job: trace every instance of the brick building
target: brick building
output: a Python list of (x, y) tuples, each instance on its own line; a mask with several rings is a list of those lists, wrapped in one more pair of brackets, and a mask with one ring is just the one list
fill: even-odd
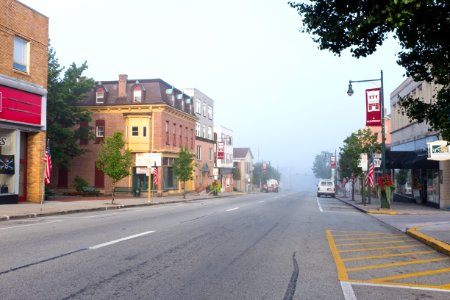
[[(90, 151), (72, 160), (70, 172), (62, 169), (55, 173), (57, 189), (62, 190), (72, 190), (74, 178), (78, 175), (104, 193), (112, 193), (112, 181), (95, 167), (95, 163), (102, 140), (116, 132), (122, 132), (126, 143), (126, 148), (130, 150), (133, 155), (131, 175), (118, 182), (116, 186), (127, 187), (144, 192), (148, 191), (148, 184), (161, 195), (165, 193), (178, 193), (181, 189), (173, 173), (172, 168), (174, 161), (182, 147), (193, 153), (195, 145), (195, 126), (196, 120), (191, 97), (160, 79), (149, 79), (129, 80), (127, 75), (121, 74), (118, 81), (108, 81), (98, 82), (96, 86), (79, 105), (92, 112), (92, 121), (79, 125), (93, 127), (95, 135), (95, 141), (81, 140), (82, 147)], [(147, 166), (153, 166), (156, 162), (158, 169), (158, 175), (159, 183), (157, 187), (153, 187), (153, 174), (149, 179), (147, 175)], [(194, 190), (194, 182), (187, 182), (186, 191)]]
[(46, 106), (48, 63), (48, 18), (38, 12), (15, 0), (0, 0), (0, 162), (0, 183), (1, 187), (0, 204), (28, 201), (38, 203), (43, 199), (44, 191), (44, 179), (45, 165), (44, 161), (46, 129)]

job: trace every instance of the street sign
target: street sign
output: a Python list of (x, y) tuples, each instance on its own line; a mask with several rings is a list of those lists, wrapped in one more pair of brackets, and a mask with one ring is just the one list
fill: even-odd
[(381, 159), (375, 158), (373, 159), (374, 167), (376, 168), (380, 168), (381, 166)]

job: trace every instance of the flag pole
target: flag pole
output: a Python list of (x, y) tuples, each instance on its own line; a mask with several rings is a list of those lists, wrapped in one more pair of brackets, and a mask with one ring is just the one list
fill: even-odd
[[(47, 153), (47, 146), (49, 142), (49, 139), (47, 139), (47, 144), (45, 146), (45, 162), (44, 175), (44, 179), (46, 176), (47, 162), (48, 158)], [(43, 183), (42, 183), (44, 188), (43, 191), (43, 193), (41, 199), (40, 208), (41, 212), (43, 209), (43, 205), (45, 197), (45, 179)]]

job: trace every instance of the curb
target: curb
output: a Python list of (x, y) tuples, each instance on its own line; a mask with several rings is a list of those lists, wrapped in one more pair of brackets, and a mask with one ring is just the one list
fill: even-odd
[(103, 206), (88, 208), (80, 208), (69, 210), (64, 210), (49, 212), (44, 212), (28, 213), (21, 215), (4, 216), (0, 216), (0, 221), (4, 221), (24, 219), (30, 219), (40, 217), (59, 215), (71, 214), (89, 212), (94, 211), (98, 211), (118, 209), (135, 207), (139, 207), (160, 205), (180, 203), (185, 203), (193, 201), (214, 199), (232, 197), (237, 195), (220, 195), (213, 197), (205, 197), (199, 198), (183, 199), (172, 201), (153, 202), (149, 203), (147, 202), (143, 203), (131, 204), (108, 204), (108, 206)]
[(450, 245), (439, 240), (433, 237), (427, 235), (418, 231), (419, 228), (427, 226), (428, 225), (421, 225), (423, 226), (418, 226), (407, 229), (406, 233), (417, 240), (418, 240), (430, 246), (436, 250), (446, 255), (450, 256)]

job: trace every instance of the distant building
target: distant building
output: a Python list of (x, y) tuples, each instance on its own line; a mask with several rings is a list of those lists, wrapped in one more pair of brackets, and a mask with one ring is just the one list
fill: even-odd
[[(127, 75), (121, 74), (118, 81), (106, 81), (98, 82), (94, 89), (87, 94), (87, 99), (78, 105), (92, 112), (92, 122), (79, 124), (82, 126), (90, 126), (94, 128), (95, 136), (95, 141), (81, 140), (82, 147), (90, 151), (72, 160), (70, 172), (63, 169), (58, 170), (57, 188), (71, 190), (75, 176), (80, 176), (101, 191), (109, 194), (112, 190), (112, 182), (95, 165), (101, 142), (115, 132), (123, 133), (127, 147), (133, 154), (131, 175), (118, 182), (116, 186), (129, 187), (136, 191), (147, 192), (149, 188), (148, 184), (150, 181), (150, 188), (157, 191), (159, 195), (166, 193), (178, 193), (182, 191), (173, 172), (173, 164), (181, 148), (185, 148), (194, 154), (196, 117), (191, 97), (160, 79), (137, 79), (129, 80)], [(148, 177), (148, 168), (154, 165), (152, 158), (157, 158), (158, 178), (158, 186), (154, 187), (154, 176)], [(194, 183), (190, 180), (186, 185), (186, 191), (194, 190)]]
[[(222, 191), (231, 192), (233, 191), (233, 172), (232, 174), (233, 166), (233, 131), (223, 126), (218, 125), (214, 125), (214, 132), (216, 136), (217, 143), (216, 158), (217, 156), (216, 165), (219, 171), (219, 178), (221, 181)], [(223, 159), (220, 159), (220, 155), (222, 155)]]
[(234, 179), (234, 187), (237, 191), (249, 193), (252, 191), (253, 171), (253, 155), (250, 148), (233, 148), (233, 162), (234, 168), (239, 170), (240, 178), (239, 180)]
[(21, 202), (25, 201), (40, 203), (44, 196), (44, 181), (45, 163), (44, 158), (46, 143), (46, 123), (48, 56), (48, 18), (38, 12), (15, 0), (9, 1), (0, 1), (0, 183), (1, 187), (0, 204)]
[(198, 192), (204, 191), (210, 184), (213, 180), (214, 158), (214, 145), (215, 145), (213, 129), (214, 125), (214, 101), (197, 89), (193, 88), (185, 88), (181, 90), (193, 99), (194, 110), (197, 118), (195, 134), (196, 138), (195, 144), (196, 164), (194, 179), (195, 183), (195, 190)]

